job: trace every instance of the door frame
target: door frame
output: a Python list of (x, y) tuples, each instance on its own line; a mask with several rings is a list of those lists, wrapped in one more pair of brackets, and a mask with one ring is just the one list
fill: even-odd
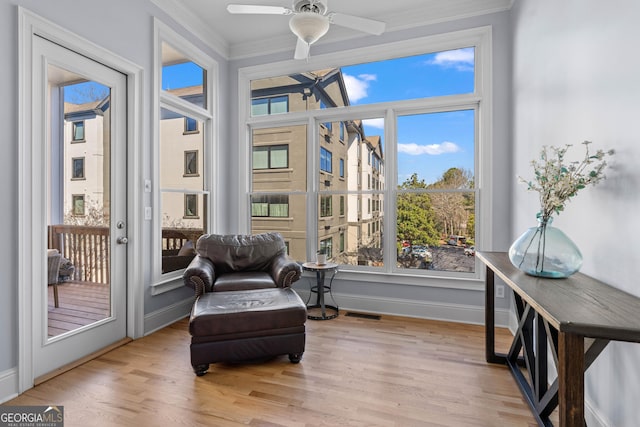
[(18, 207), (19, 211), (18, 234), (18, 392), (21, 393), (34, 386), (33, 329), (42, 326), (33, 324), (33, 283), (45, 283), (45, 271), (33, 268), (34, 251), (32, 243), (37, 237), (33, 232), (42, 226), (42, 212), (37, 211), (46, 194), (46, 188), (40, 188), (32, 177), (32, 155), (45, 149), (34, 130), (33, 115), (34, 107), (32, 88), (33, 52), (33, 37), (38, 35), (120, 72), (126, 76), (127, 84), (126, 118), (127, 124), (127, 209), (128, 237), (126, 277), (127, 281), (127, 337), (135, 339), (144, 334), (144, 288), (143, 271), (138, 260), (142, 259), (142, 178), (140, 172), (142, 168), (141, 144), (142, 140), (142, 80), (143, 68), (19, 6), (17, 10), (19, 23), (18, 52), (19, 70), (18, 74), (19, 106), (18, 131)]

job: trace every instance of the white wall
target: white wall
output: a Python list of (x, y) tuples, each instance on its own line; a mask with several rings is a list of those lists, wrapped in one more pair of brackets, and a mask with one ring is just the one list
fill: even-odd
[[(640, 55), (638, 55), (640, 4), (637, 0), (617, 0), (609, 3), (598, 0), (517, 0), (512, 10), (514, 42), (513, 85), (513, 113), (514, 175), (532, 176), (529, 163), (538, 153), (542, 145), (575, 144), (576, 151), (581, 150), (580, 142), (592, 139), (594, 148), (614, 148), (618, 154), (611, 158), (606, 181), (601, 185), (584, 190), (554, 222), (574, 240), (584, 255), (583, 272), (640, 297), (635, 237), (640, 236), (640, 223), (636, 218), (640, 205), (640, 167), (640, 109), (637, 104), (640, 93)], [(636, 427), (640, 420), (640, 345), (612, 343), (586, 374), (586, 395), (588, 403), (604, 425), (623, 427)], [(535, 223), (535, 214), (538, 210), (537, 194), (527, 192), (523, 185), (515, 185), (513, 191), (513, 238)]]

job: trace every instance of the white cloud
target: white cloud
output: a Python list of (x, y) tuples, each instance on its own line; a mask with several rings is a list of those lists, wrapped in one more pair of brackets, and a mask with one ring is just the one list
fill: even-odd
[(368, 96), (368, 91), (371, 81), (374, 81), (378, 78), (374, 75), (370, 74), (361, 74), (357, 76), (352, 76), (347, 74), (343, 74), (343, 77), (349, 98), (350, 101), (354, 103)]
[(424, 154), (431, 155), (438, 155), (442, 154), (459, 152), (461, 150), (459, 146), (452, 142), (446, 141), (440, 144), (420, 145), (414, 143), (402, 144), (398, 144), (398, 152), (407, 154), (412, 155), (420, 155)]
[(473, 71), (474, 63), (474, 48), (465, 48), (456, 50), (441, 52), (436, 54), (434, 59), (429, 63), (432, 64), (448, 68), (453, 67), (460, 71)]
[(379, 129), (384, 129), (384, 120), (383, 118), (379, 118), (377, 119), (366, 119), (362, 121), (363, 125), (368, 126)]

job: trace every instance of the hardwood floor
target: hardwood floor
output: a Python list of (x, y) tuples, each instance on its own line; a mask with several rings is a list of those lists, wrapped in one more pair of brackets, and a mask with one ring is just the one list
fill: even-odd
[[(65, 427), (87, 426), (370, 426), (536, 426), (535, 421), (507, 369), (484, 362), (484, 327), (478, 326), (387, 316), (377, 320), (346, 316), (342, 312), (339, 318), (328, 321), (307, 321), (307, 344), (302, 363), (290, 364), (286, 355), (263, 363), (247, 364), (214, 364), (204, 377), (195, 377), (189, 362), (189, 337), (186, 318), (149, 336), (127, 344), (29, 390), (5, 405), (64, 405)], [(497, 349), (506, 350), (510, 341), (509, 332), (499, 331), (497, 335)]]

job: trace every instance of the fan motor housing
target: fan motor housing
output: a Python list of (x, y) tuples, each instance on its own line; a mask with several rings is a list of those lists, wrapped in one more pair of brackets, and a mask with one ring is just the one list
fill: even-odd
[(321, 0), (294, 0), (293, 9), (296, 12), (312, 12), (317, 13), (323, 15), (327, 12), (327, 6), (325, 1)]

